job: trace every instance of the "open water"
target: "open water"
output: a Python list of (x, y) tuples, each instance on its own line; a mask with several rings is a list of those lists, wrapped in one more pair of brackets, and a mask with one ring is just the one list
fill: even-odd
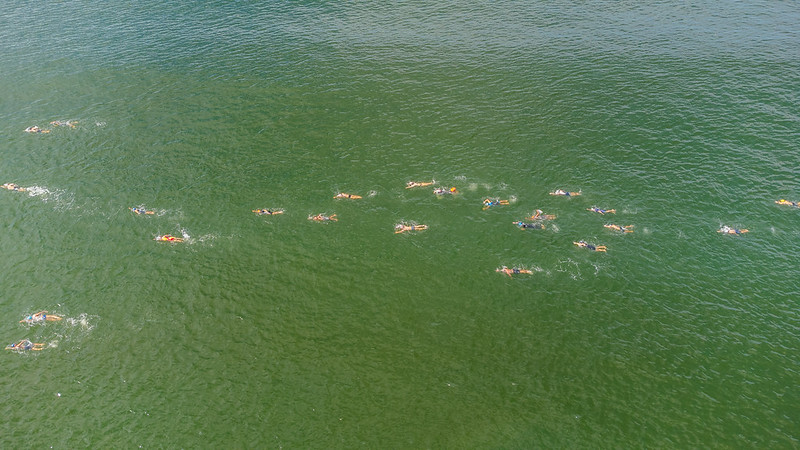
[[(0, 180), (28, 188), (27, 192), (0, 191), (0, 337), (10, 343), (24, 338), (47, 344), (43, 352), (0, 353), (0, 447), (14, 448), (797, 448), (800, 437), (800, 209), (773, 203), (781, 198), (800, 202), (800, 9), (794, 1), (626, 1), (260, 2), (144, 2), (5, 2), (0, 23)], [(538, 208), (558, 216), (542, 230), (520, 230), (512, 224)], [(17, 321), (41, 309), (63, 316), (65, 320), (30, 327)], [(431, 187), (404, 190), (406, 181), (431, 181), (460, 193), (436, 198)], [(392, 226), (403, 221), (429, 225), (426, 231), (394, 235)], [(494, 271), (505, 264), (533, 270), (510, 278)], [(338, 222), (325, 224), (306, 220), (315, 213), (337, 214)], [(152, 241), (165, 232), (187, 238), (181, 245)], [(609, 247), (605, 254), (572, 245), (579, 239)], [(722, 224), (750, 230), (739, 237), (716, 233)], [(486, 197), (509, 199), (510, 205), (481, 210)], [(255, 208), (284, 208), (283, 216), (255, 216)], [(635, 233), (617, 234), (602, 224), (634, 225)], [(558, 188), (582, 192), (578, 198), (549, 196)], [(360, 200), (333, 200), (340, 190), (365, 196)], [(157, 214), (138, 217), (127, 208), (143, 205)], [(75, 128), (47, 125), (54, 120), (75, 120)], [(24, 133), (32, 125), (53, 129), (49, 134)], [(585, 210), (591, 206), (617, 210), (604, 216)]]

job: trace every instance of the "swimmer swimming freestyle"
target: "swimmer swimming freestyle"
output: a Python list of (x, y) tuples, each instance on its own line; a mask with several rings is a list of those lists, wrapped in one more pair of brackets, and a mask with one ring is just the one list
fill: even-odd
[(78, 123), (74, 121), (63, 121), (57, 120), (55, 121), (50, 122), (51, 125), (58, 126), (67, 126), (72, 128), (76, 128), (75, 123)]
[(55, 315), (51, 314), (47, 314), (47, 311), (41, 311), (28, 316), (24, 319), (19, 321), (21, 323), (26, 323), (32, 325), (38, 323), (42, 323), (48, 321), (58, 321), (62, 320), (62, 317)]
[(437, 195), (454, 195), (458, 193), (456, 187), (452, 187), (448, 189), (446, 188), (438, 188), (434, 189), (433, 193)]
[(582, 248), (586, 248), (593, 251), (602, 252), (606, 252), (607, 248), (605, 245), (600, 245), (594, 246), (596, 245), (589, 244), (582, 240), (581, 241), (573, 242), (573, 244), (577, 246)]
[(504, 205), (509, 205), (509, 200), (503, 200), (496, 198), (487, 198), (483, 200), (483, 206), (484, 204), (483, 210), (485, 210), (493, 206)]
[(422, 182), (408, 181), (406, 184), (406, 189), (408, 189), (416, 187), (423, 187), (432, 185), (436, 183), (434, 179), (430, 182)]
[(550, 195), (559, 196), (565, 196), (569, 197), (582, 195), (581, 194), (581, 192), (573, 192), (565, 191), (561, 189), (558, 189), (554, 191), (549, 193)]
[(413, 224), (409, 225), (405, 223), (400, 223), (394, 226), (394, 233), (397, 234), (402, 233), (408, 231), (420, 231), (428, 229), (428, 225), (419, 225)]
[(740, 235), (749, 232), (749, 230), (747, 229), (740, 229), (732, 228), (728, 226), (723, 226), (718, 230), (717, 231), (718, 233), (734, 235)]
[(509, 268), (506, 266), (502, 266), (501, 268), (497, 268), (495, 272), (503, 273), (507, 275), (511, 278), (513, 278), (511, 274), (530, 274), (534, 273), (531, 270), (523, 269), (515, 267), (513, 268)]
[(774, 202), (777, 204), (782, 205), (786, 205), (800, 208), (800, 203), (798, 202), (788, 201), (784, 199), (782, 199)]
[(602, 215), (609, 213), (614, 214), (612, 213), (616, 213), (616, 210), (614, 209), (607, 210), (603, 209), (594, 206), (590, 208), (587, 208), (587, 212), (588, 211), (596, 212)]
[(257, 215), (274, 215), (283, 214), (285, 210), (281, 209), (257, 209), (251, 211)]
[(310, 220), (320, 222), (338, 221), (335, 214), (328, 216), (326, 216), (322, 214), (318, 214), (316, 215), (311, 216), (313, 215), (308, 216), (308, 220)]
[(6, 346), (6, 350), (22, 351), (26, 351), (30, 350), (35, 351), (42, 351), (45, 345), (44, 343), (34, 343), (29, 340), (25, 339), (20, 341), (15, 344), (10, 344)]
[(526, 217), (525, 219), (530, 220), (554, 220), (556, 219), (556, 215), (548, 214), (543, 214), (543, 211), (540, 209), (538, 209), (533, 212), (530, 217)]
[(360, 199), (363, 197), (361, 196), (342, 192), (335, 194), (337, 195), (332, 198), (337, 199)]
[(141, 207), (130, 207), (129, 210), (130, 210), (138, 215), (143, 215), (141, 214), (150, 215), (154, 215), (155, 211), (146, 210), (145, 208)]
[(8, 190), (22, 192), (26, 191), (26, 188), (21, 187), (18, 185), (14, 183), (6, 183), (1, 187)]
[(40, 128), (37, 126), (33, 126), (26, 128), (24, 131), (28, 133), (48, 133), (52, 130), (44, 130)]
[(166, 235), (161, 235), (154, 238), (155, 241), (164, 242), (168, 242), (179, 243), (184, 242), (184, 238), (179, 238), (168, 234)]
[(631, 233), (635, 230), (631, 229), (634, 227), (633, 225), (623, 226), (618, 225), (614, 224), (605, 224), (604, 227), (607, 228), (625, 233)]
[(511, 222), (519, 227), (517, 228), (524, 229), (545, 229), (544, 225), (540, 223), (528, 223), (521, 221), (520, 221)]

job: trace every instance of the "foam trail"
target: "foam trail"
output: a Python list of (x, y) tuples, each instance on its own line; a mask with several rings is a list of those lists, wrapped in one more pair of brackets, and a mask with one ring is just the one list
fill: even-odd
[(53, 190), (40, 186), (32, 186), (25, 189), (30, 197), (39, 197), (44, 203), (54, 202), (57, 209), (71, 209), (74, 203), (74, 196), (66, 191), (61, 189)]
[(90, 321), (90, 317), (87, 313), (83, 313), (75, 317), (66, 318), (65, 320), (67, 324), (73, 327), (77, 327), (86, 332), (93, 330), (95, 326)]

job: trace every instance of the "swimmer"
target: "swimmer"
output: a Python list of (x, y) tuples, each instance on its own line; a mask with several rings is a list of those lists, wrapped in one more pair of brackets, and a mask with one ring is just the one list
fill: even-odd
[(549, 193), (550, 195), (561, 196), (565, 196), (569, 197), (573, 196), (577, 196), (581, 195), (581, 192), (571, 192), (565, 191), (561, 189), (558, 189), (554, 191)]
[(782, 199), (774, 202), (777, 204), (782, 205), (786, 205), (800, 208), (800, 203), (796, 202), (788, 201), (784, 199)]
[(14, 183), (6, 183), (1, 187), (9, 190), (22, 192), (26, 191), (26, 188), (21, 187), (18, 185)]
[(25, 132), (32, 133), (48, 133), (51, 131), (49, 130), (44, 130), (40, 128), (37, 126), (32, 126), (25, 129)]
[(15, 344), (9, 344), (6, 348), (7, 350), (24, 351), (30, 350), (37, 351), (43, 350), (45, 343), (34, 343), (29, 340), (25, 339), (26, 340), (22, 340)]
[(543, 210), (537, 209), (530, 217), (526, 217), (525, 219), (534, 220), (554, 220), (556, 219), (556, 215), (548, 214), (543, 214)]
[(157, 236), (154, 240), (162, 242), (173, 242), (177, 243), (184, 242), (184, 238), (179, 238), (168, 234), (166, 235)]
[(78, 122), (68, 121), (63, 121), (58, 120), (50, 122), (51, 125), (58, 126), (68, 126), (72, 128), (76, 128), (77, 127), (73, 124)]
[(153, 211), (146, 210), (145, 208), (135, 207), (130, 207), (129, 210), (130, 210), (138, 215), (144, 214), (147, 215), (152, 215), (156, 213)]
[(496, 272), (503, 273), (507, 275), (511, 278), (513, 273), (514, 274), (531, 274), (534, 273), (530, 270), (517, 268), (518, 267), (510, 268), (506, 267), (508, 266), (503, 266), (500, 268), (496, 269)]
[(545, 229), (544, 225), (540, 223), (527, 223), (520, 221), (516, 221), (512, 223), (516, 225), (521, 229)]
[(422, 182), (408, 181), (406, 184), (406, 189), (408, 189), (416, 187), (422, 187), (429, 186), (435, 184), (435, 180), (430, 181), (432, 182)]
[(502, 205), (509, 205), (509, 200), (502, 200), (495, 198), (488, 198), (484, 199), (483, 204), (484, 205), (483, 210), (485, 210), (493, 206)]
[(362, 196), (346, 193), (341, 192), (332, 198), (337, 199), (345, 198), (348, 199), (360, 199), (363, 197)]
[(587, 211), (590, 211), (599, 213), (603, 215), (607, 213), (616, 213), (616, 210), (614, 209), (607, 210), (596, 207), (592, 206), (594, 207), (588, 208), (587, 207)]
[(589, 250), (601, 252), (606, 252), (607, 249), (605, 245), (600, 245), (596, 246), (591, 244), (586, 243), (586, 242), (581, 240), (577, 242), (573, 242), (576, 246), (589, 249)]
[(425, 230), (429, 227), (426, 225), (416, 225), (414, 224), (408, 225), (404, 223), (400, 223), (394, 226), (395, 234), (402, 233), (408, 231), (418, 231)]
[(728, 226), (722, 226), (717, 232), (719, 233), (735, 235), (743, 234), (749, 232), (749, 230), (747, 229), (740, 229), (732, 228)]
[(326, 216), (322, 214), (318, 214), (313, 216), (308, 216), (308, 220), (311, 220), (321, 222), (334, 221), (338, 221), (337, 217), (336, 219), (336, 214), (334, 214), (330, 216)]
[(615, 224), (607, 224), (603, 227), (608, 228), (616, 231), (620, 231), (626, 233), (631, 233), (635, 230), (633, 230), (632, 231), (633, 225), (624, 226), (620, 226)]
[(444, 188), (437, 188), (433, 190), (434, 194), (439, 195), (453, 195), (458, 193), (457, 189), (454, 187), (452, 187), (448, 189)]
[(62, 317), (50, 314), (47, 314), (47, 311), (41, 311), (31, 315), (20, 321), (20, 323), (26, 323), (30, 325), (47, 321), (58, 321), (62, 320)]
[(258, 209), (256, 210), (252, 210), (252, 212), (257, 214), (258, 215), (272, 215), (283, 214), (285, 210), (281, 209), (272, 210), (270, 209)]

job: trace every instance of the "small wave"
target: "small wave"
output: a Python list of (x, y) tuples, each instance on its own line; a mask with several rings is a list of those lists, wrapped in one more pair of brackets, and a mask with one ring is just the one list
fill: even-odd
[(367, 197), (375, 197), (377, 195), (377, 191), (373, 190), (372, 190), (368, 192)]
[(464, 175), (458, 175), (460, 176), (456, 176), (455, 179), (461, 181), (466, 181), (467, 179), (468, 178)]
[(563, 260), (559, 260), (556, 270), (557, 272), (566, 273), (574, 280), (578, 280), (581, 279), (581, 272), (578, 263), (570, 258)]
[(512, 195), (510, 196), (509, 197), (509, 203), (516, 203), (518, 200), (517, 196), (513, 195)]
[(467, 188), (470, 191), (476, 191), (478, 186), (477, 183), (470, 183)]

